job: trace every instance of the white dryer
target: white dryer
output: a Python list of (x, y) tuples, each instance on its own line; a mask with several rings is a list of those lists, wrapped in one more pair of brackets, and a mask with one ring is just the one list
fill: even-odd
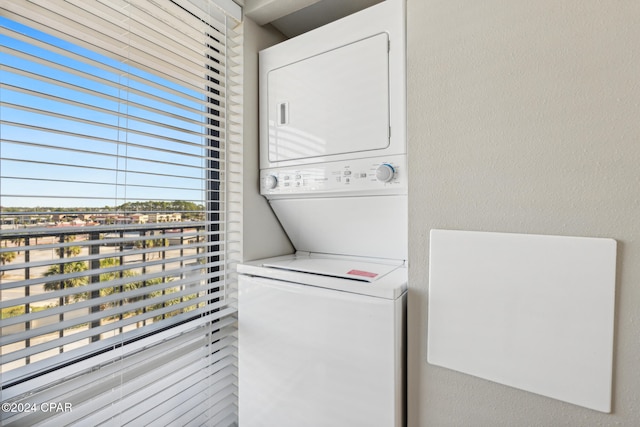
[(407, 214), (405, 0), (387, 0), (363, 11), (260, 52), (260, 191), (267, 199), (297, 251), (293, 254), (239, 265), (238, 323), (239, 367), (239, 420), (241, 426), (402, 426), (405, 419), (405, 315), (407, 280)]

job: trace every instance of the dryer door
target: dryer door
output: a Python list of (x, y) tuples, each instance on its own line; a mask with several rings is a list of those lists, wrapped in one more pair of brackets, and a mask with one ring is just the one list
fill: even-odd
[(334, 155), (383, 149), (389, 147), (389, 68), (388, 33), (381, 33), (270, 71), (267, 78), (268, 116), (268, 157), (270, 162), (316, 158), (323, 160)]

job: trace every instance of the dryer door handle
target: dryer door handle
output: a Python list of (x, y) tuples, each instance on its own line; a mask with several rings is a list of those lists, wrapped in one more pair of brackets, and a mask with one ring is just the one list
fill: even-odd
[(280, 126), (285, 125), (289, 123), (289, 103), (287, 102), (281, 102), (278, 106), (278, 117), (279, 115), (278, 124)]

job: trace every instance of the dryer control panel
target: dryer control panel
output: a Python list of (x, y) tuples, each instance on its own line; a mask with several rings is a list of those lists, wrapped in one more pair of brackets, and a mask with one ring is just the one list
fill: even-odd
[(406, 155), (398, 155), (381, 158), (369, 158), (301, 165), (292, 167), (262, 169), (260, 175), (260, 193), (267, 197), (280, 197), (295, 196), (299, 197), (322, 196), (335, 193), (355, 193), (364, 195), (375, 194), (405, 194), (407, 190), (406, 161)]

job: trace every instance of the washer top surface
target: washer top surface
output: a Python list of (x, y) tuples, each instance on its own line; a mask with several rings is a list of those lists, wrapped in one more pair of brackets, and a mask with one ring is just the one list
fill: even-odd
[(388, 299), (395, 299), (401, 296), (407, 289), (407, 269), (402, 261), (380, 261), (367, 258), (298, 252), (294, 254), (248, 262), (238, 266), (238, 273), (325, 288)]

